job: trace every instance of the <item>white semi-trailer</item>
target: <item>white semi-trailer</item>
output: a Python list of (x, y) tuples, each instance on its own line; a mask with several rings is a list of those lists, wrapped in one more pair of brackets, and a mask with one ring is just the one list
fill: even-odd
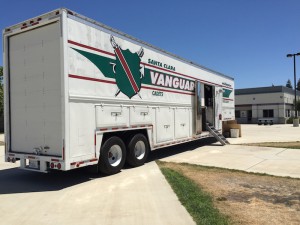
[(60, 170), (64, 171), (96, 164), (102, 173), (113, 174), (121, 170), (125, 162), (132, 166), (143, 165), (150, 151), (160, 148), (211, 136), (212, 134), (224, 144), (225, 140), (218, 133), (222, 128), (222, 121), (234, 120), (234, 79), (169, 53), (114, 29), (66, 9), (59, 9), (6, 28), (3, 32), (4, 62), (6, 162), (14, 162), (20, 159), (20, 168), (34, 171), (47, 172), (53, 170)]

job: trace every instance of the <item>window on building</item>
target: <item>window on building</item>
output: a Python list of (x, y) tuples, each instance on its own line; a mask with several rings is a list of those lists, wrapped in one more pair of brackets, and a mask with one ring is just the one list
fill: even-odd
[(247, 116), (248, 118), (252, 118), (252, 110), (248, 110), (247, 112)]
[(292, 110), (288, 109), (286, 111), (286, 117), (291, 117), (291, 111)]
[(240, 110), (235, 110), (235, 118), (240, 118), (241, 115)]
[(274, 110), (273, 109), (269, 109), (267, 110), (263, 110), (263, 117), (268, 118), (273, 118), (274, 116)]
[(252, 110), (248, 110), (247, 113), (247, 120), (250, 122), (252, 119)]

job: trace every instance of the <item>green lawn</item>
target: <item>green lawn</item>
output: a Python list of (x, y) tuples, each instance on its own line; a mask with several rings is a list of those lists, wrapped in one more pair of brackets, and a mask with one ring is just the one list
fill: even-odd
[(187, 210), (193, 218), (196, 223), (200, 225), (222, 225), (229, 224), (229, 218), (220, 213), (218, 209), (214, 207), (212, 198), (209, 194), (205, 192), (195, 183), (178, 172), (173, 170), (169, 168), (164, 167), (162, 162), (157, 162), (161, 170), (182, 204)]

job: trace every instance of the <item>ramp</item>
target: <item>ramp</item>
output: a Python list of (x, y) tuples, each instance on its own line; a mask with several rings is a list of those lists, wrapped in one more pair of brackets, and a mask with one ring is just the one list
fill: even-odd
[(209, 132), (223, 145), (230, 144), (226, 138), (217, 130), (216, 130), (214, 126), (209, 126), (211, 125), (207, 124), (206, 127)]

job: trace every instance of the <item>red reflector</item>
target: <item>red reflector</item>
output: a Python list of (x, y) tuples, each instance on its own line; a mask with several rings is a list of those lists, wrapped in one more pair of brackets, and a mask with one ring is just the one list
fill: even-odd
[(54, 167), (54, 163), (51, 163), (50, 166), (51, 169), (55, 168)]
[(59, 169), (61, 169), (61, 164), (59, 162), (57, 165), (58, 170)]
[(98, 161), (98, 159), (96, 157), (95, 159), (91, 159), (90, 162)]
[(69, 165), (75, 165), (77, 163), (75, 162), (74, 162)]
[(27, 28), (27, 26), (23, 26), (23, 27), (20, 28), (23, 29)]
[(39, 24), (39, 22), (34, 22), (36, 23), (32, 23), (32, 26)]

